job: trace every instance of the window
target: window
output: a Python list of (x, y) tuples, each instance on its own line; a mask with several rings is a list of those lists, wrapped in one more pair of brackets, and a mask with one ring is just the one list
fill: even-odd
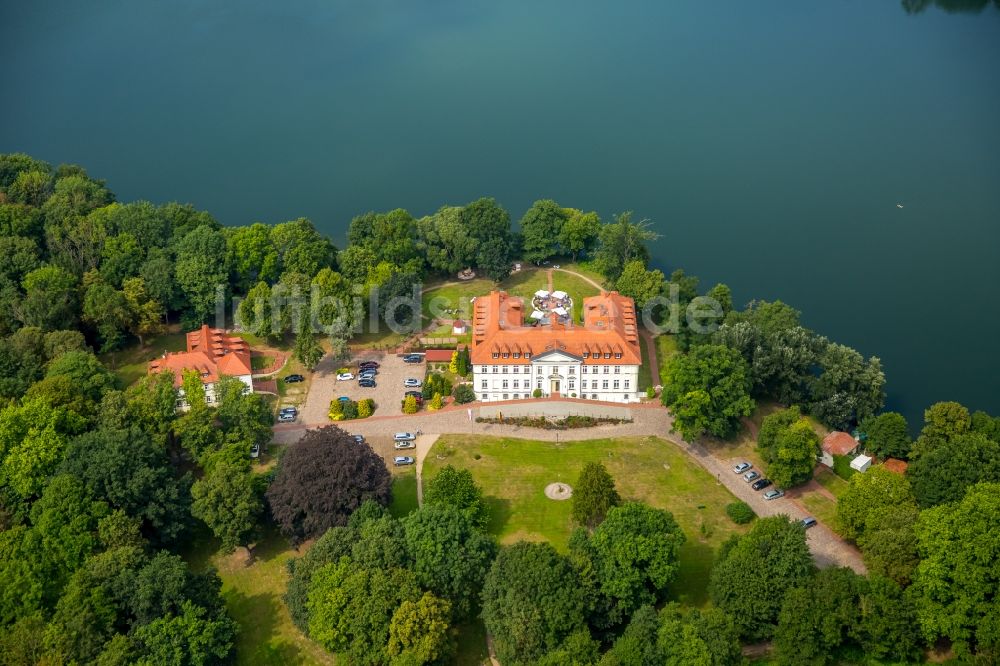
[(537, 389), (541, 389), (542, 387), (542, 382), (540, 378), (537, 382), (536, 387)]
[(542, 366), (538, 366), (537, 370), (537, 374), (540, 375), (544, 374), (543, 373), (543, 369)]
[(482, 373), (486, 373), (488, 370), (487, 366), (481, 366), (480, 368), (480, 372)]
[(626, 379), (625, 381), (624, 379), (624, 387), (627, 391), (630, 387), (630, 380)]
[(502, 399), (505, 400), (509, 399), (508, 393), (507, 395), (506, 393), (502, 395)]
[(531, 370), (531, 366), (529, 365), (525, 365), (523, 370), (525, 374), (530, 374)]
[(502, 387), (503, 389), (507, 389), (508, 387), (508, 380), (504, 379), (502, 382)]
[(505, 359), (509, 357), (509, 353), (508, 352), (504, 352), (502, 355), (503, 358)]
[(558, 366), (552, 366), (551, 369), (551, 374), (557, 374), (558, 372)]
[(481, 383), (481, 388), (483, 389), (487, 389), (488, 387), (488, 381), (485, 379), (483, 379)]
[(608, 384), (609, 384), (608, 380), (603, 380), (602, 383), (602, 389), (608, 389)]
[(616, 359), (620, 359), (622, 358), (622, 354), (619, 352), (614, 354)]
[(587, 372), (587, 367), (586, 365), (582, 365), (581, 368), (581, 374), (586, 374)]
[(590, 353), (586, 351), (583, 354), (583, 358), (585, 358), (586, 359), (590, 357)]
[(513, 399), (515, 400), (519, 399), (520, 395), (516, 393), (514, 394), (513, 395)]
[(614, 380), (613, 385), (613, 389), (617, 390), (620, 388), (620, 384), (619, 380)]
[(568, 374), (570, 375), (574, 375), (575, 373), (575, 366), (570, 366), (568, 370)]
[(611, 354), (606, 352), (604, 355), (605, 360), (606, 359), (610, 359), (611, 358)]
[(487, 394), (483, 394), (482, 393), (481, 398), (483, 401), (487, 401), (488, 399), (488, 398)]
[(575, 388), (575, 383), (573, 380), (569, 380), (568, 384), (568, 388), (571, 390), (574, 390)]
[(516, 378), (513, 382), (513, 388), (517, 389), (518, 387), (519, 389), (519, 380), (516, 380)]
[(620, 374), (621, 370), (621, 366), (616, 366), (618, 365), (614, 366), (614, 374)]
[(604, 367), (603, 365), (603, 372), (604, 374), (608, 374), (610, 369), (610, 366), (605, 365)]
[(518, 374), (520, 369), (520, 366), (518, 366), (514, 365), (512, 370), (514, 374)]
[(498, 373), (498, 366), (493, 366), (492, 372), (495, 374)]
[(493, 352), (492, 354), (492, 358), (497, 359), (495, 358), (499, 358), (499, 353), (497, 352)]
[(520, 358), (520, 354), (519, 352), (515, 352), (513, 355), (513, 358), (517, 359)]
[(598, 398), (598, 395), (596, 394), (592, 394), (591, 398), (595, 400), (599, 399)]
[(531, 353), (529, 352), (525, 352), (525, 357), (526, 359), (530, 359), (531, 357)]
[(502, 368), (502, 372), (503, 374), (507, 374), (508, 372), (508, 366), (503, 366)]

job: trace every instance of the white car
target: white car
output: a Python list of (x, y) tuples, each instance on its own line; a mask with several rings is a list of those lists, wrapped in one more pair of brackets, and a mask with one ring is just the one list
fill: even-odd
[(420, 380), (413, 378), (408, 378), (404, 380), (404, 386), (410, 388), (420, 387), (422, 384)]
[(355, 378), (353, 374), (349, 372), (345, 373), (341, 373), (337, 375), (337, 381), (350, 381)]
[(397, 442), (412, 441), (416, 439), (416, 435), (412, 433), (406, 432), (397, 432), (394, 436), (394, 441)]
[(752, 464), (744, 461), (739, 463), (732, 468), (734, 473), (740, 474), (752, 468)]
[(411, 441), (398, 441), (394, 443), (394, 448), (398, 450), (415, 448), (415, 442)]

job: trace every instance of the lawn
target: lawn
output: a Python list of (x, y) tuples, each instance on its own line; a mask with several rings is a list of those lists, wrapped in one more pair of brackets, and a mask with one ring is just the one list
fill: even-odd
[[(255, 562), (249, 566), (245, 565), (240, 555), (228, 555), (218, 552), (189, 554), (188, 561), (195, 570), (203, 569), (210, 565), (216, 568), (223, 582), (222, 595), (231, 616), (239, 623), (240, 631), (237, 638), (235, 663), (239, 665), (334, 664), (334, 657), (301, 634), (293, 624), (282, 598), (288, 582), (286, 564), (289, 560), (302, 554), (293, 550), (284, 538), (272, 530), (255, 548)], [(218, 542), (206, 535), (196, 541), (217, 549)]]
[[(449, 283), (432, 283), (425, 285), (422, 295), (422, 313), (426, 324), (433, 318), (448, 319), (462, 318), (467, 321), (471, 318), (472, 307), (470, 300), (474, 297), (485, 295), (495, 288), (494, 283), (487, 279), (478, 278), (469, 281)], [(450, 326), (447, 335), (451, 336)]]
[(849, 485), (848, 482), (837, 475), (824, 465), (821, 465), (816, 468), (815, 478), (820, 484), (838, 498), (845, 492)]
[(399, 473), (394, 474), (392, 485), (392, 501), (388, 508), (393, 517), (401, 518), (414, 511), (418, 508), (417, 487), (415, 467), (402, 468)]
[(137, 344), (125, 349), (100, 355), (101, 362), (117, 375), (123, 386), (128, 386), (134, 383), (147, 374), (149, 362), (161, 356), (165, 352), (185, 351), (186, 347), (186, 335), (175, 325), (169, 333), (148, 339), (143, 347)]
[(672, 590), (674, 599), (699, 607), (707, 602), (707, 583), (716, 548), (731, 534), (744, 532), (745, 528), (737, 526), (725, 515), (724, 506), (735, 499), (729, 492), (674, 445), (654, 437), (628, 438), (564, 443), (448, 434), (437, 441), (424, 462), (424, 476), (429, 481), (446, 464), (470, 469), (486, 495), (492, 511), (489, 529), (505, 545), (519, 540), (548, 541), (565, 553), (573, 524), (571, 518), (571, 503), (547, 500), (542, 491), (551, 482), (575, 483), (583, 464), (590, 461), (602, 462), (612, 475), (622, 496), (670, 510), (688, 537), (680, 552), (680, 572)]
[[(552, 289), (565, 291), (571, 298), (573, 302), (573, 320), (578, 324), (582, 323), (582, 311), (584, 298), (599, 294), (599, 289), (580, 277), (553, 269), (552, 274)], [(529, 303), (535, 292), (542, 289), (549, 290), (548, 271), (541, 268), (528, 268), (512, 275), (502, 283), (502, 288), (514, 295), (522, 297)]]
[(638, 374), (638, 390), (645, 391), (652, 383), (650, 365), (649, 361), (650, 357), (646, 338), (640, 336), (641, 363)]
[(823, 494), (815, 491), (804, 491), (798, 501), (815, 517), (826, 526), (835, 531), (836, 523), (836, 502), (830, 499)]
[(274, 364), (276, 356), (268, 355), (259, 355), (261, 356), (251, 355), (251, 368), (252, 372), (257, 373), (268, 368)]
[(660, 376), (660, 384), (665, 383), (665, 377), (664, 373), (671, 357), (678, 353), (677, 343), (675, 337), (670, 334), (661, 334), (655, 338), (657, 360)]

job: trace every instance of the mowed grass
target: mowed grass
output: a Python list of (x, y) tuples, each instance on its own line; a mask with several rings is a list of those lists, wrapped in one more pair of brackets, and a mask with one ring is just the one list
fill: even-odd
[(847, 490), (850, 484), (825, 466), (821, 465), (816, 468), (814, 477), (816, 481), (838, 498)]
[(147, 374), (149, 362), (158, 358), (165, 352), (185, 351), (186, 347), (186, 336), (176, 325), (166, 334), (149, 339), (143, 347), (137, 344), (121, 350), (100, 355), (101, 362), (116, 374), (123, 386), (130, 386), (142, 377)]
[(670, 334), (662, 334), (655, 337), (655, 343), (658, 366), (660, 375), (658, 383), (665, 384), (665, 370), (671, 358), (678, 353), (677, 343), (675, 337)]
[(807, 491), (802, 493), (799, 500), (804, 507), (815, 517), (826, 526), (832, 530), (836, 531), (836, 502), (816, 491)]
[(389, 506), (389, 513), (396, 518), (402, 518), (418, 508), (417, 485), (415, 467), (401, 468), (399, 473), (394, 474), (392, 484), (392, 500)]
[[(275, 531), (269, 531), (254, 550), (255, 560), (248, 567), (240, 554), (228, 555), (220, 552), (188, 554), (187, 560), (196, 571), (214, 565), (223, 582), (222, 595), (231, 616), (238, 622), (240, 630), (236, 640), (235, 664), (247, 666), (301, 664), (335, 664), (334, 658), (321, 647), (306, 637), (294, 626), (282, 598), (286, 590), (289, 577), (286, 567), (288, 561), (303, 554), (305, 549), (295, 552), (286, 540)], [(218, 547), (218, 541), (207, 535), (198, 541), (213, 549)]]
[(548, 542), (564, 553), (574, 525), (571, 518), (571, 501), (552, 501), (544, 496), (544, 486), (557, 481), (574, 485), (585, 462), (602, 462), (612, 475), (622, 498), (640, 501), (671, 512), (688, 538), (680, 552), (680, 573), (671, 590), (673, 599), (698, 607), (707, 603), (707, 584), (716, 548), (732, 534), (745, 532), (725, 515), (724, 506), (735, 498), (708, 473), (672, 444), (656, 437), (640, 437), (561, 443), (448, 434), (437, 441), (424, 462), (425, 483), (430, 483), (441, 468), (448, 464), (469, 469), (487, 497), (492, 512), (489, 529), (504, 545), (523, 540)]

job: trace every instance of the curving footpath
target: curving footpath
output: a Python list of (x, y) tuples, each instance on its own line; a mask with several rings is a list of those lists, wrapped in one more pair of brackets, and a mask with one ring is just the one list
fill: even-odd
[[(421, 485), (423, 460), (440, 434), (474, 434), (551, 441), (566, 441), (638, 436), (655, 436), (669, 441), (683, 450), (711, 474), (736, 497), (750, 505), (759, 516), (782, 514), (798, 519), (810, 515), (795, 500), (788, 496), (772, 501), (766, 501), (730, 469), (739, 459), (725, 459), (718, 457), (699, 443), (689, 443), (672, 432), (673, 419), (667, 409), (647, 403), (643, 405), (630, 405), (634, 421), (625, 424), (607, 425), (568, 431), (555, 431), (507, 425), (479, 423), (469, 419), (467, 406), (450, 407), (437, 412), (423, 412), (413, 415), (393, 415), (350, 421), (350, 431), (368, 437), (391, 437), (397, 431), (423, 431), (417, 442), (418, 499), (422, 499)], [(857, 548), (845, 541), (826, 525), (818, 524), (807, 532), (807, 541), (819, 567), (846, 566), (861, 574), (867, 571)], [(297, 441), (305, 429), (331, 425), (326, 422), (320, 423), (278, 425), (274, 427), (274, 442), (291, 444)]]

